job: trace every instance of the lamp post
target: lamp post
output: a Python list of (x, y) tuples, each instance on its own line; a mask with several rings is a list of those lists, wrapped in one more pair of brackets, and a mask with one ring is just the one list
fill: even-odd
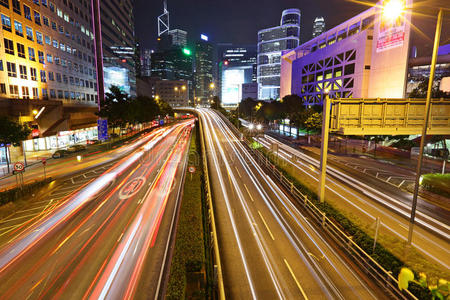
[(323, 104), (323, 113), (322, 130), (321, 147), (320, 164), (320, 168), (321, 174), (319, 180), (319, 198), (320, 202), (325, 202), (325, 191), (326, 171), (328, 144), (329, 130), (330, 114), (331, 102), (329, 96), (329, 89), (325, 89), (325, 98)]
[(443, 9), (439, 8), (434, 42), (433, 49), (430, 72), (427, 94), (425, 110), (425, 116), (420, 143), (419, 154), (417, 163), (415, 181), (413, 199), (412, 204), (410, 221), (409, 225), (408, 240), (408, 244), (412, 244), (412, 238), (414, 227), (416, 210), (418, 193), (420, 182), (421, 173), (424, 147), (429, 119), (431, 104), (431, 95), (435, 73), (436, 63), (441, 31), (442, 25), (443, 13)]

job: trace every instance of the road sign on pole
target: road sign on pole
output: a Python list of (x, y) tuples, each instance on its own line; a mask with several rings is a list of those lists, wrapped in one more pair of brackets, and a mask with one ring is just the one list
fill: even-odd
[(17, 172), (23, 172), (25, 171), (25, 167), (23, 163), (21, 162), (16, 162), (14, 165), (14, 171)]
[(98, 139), (101, 141), (107, 140), (108, 138), (108, 125), (107, 120), (102, 119), (98, 119), (97, 121), (98, 133)]
[(189, 166), (188, 170), (190, 173), (190, 179), (192, 182), (192, 175), (196, 170), (197, 169), (193, 166)]

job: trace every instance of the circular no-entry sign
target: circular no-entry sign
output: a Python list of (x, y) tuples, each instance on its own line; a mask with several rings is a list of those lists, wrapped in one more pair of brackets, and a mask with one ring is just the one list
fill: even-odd
[(46, 158), (42, 158), (42, 159), (41, 161), (44, 166), (46, 163)]
[(190, 166), (188, 169), (188, 170), (190, 173), (194, 173), (196, 170), (194, 166)]
[(21, 162), (16, 162), (14, 165), (14, 171), (19, 172), (23, 172), (25, 169), (25, 167), (23, 163)]

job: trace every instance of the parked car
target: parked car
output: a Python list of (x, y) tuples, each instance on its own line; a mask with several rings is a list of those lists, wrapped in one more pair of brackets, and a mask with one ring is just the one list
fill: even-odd
[(68, 152), (73, 153), (82, 151), (86, 150), (86, 146), (82, 145), (74, 145), (67, 148), (67, 150)]
[(69, 151), (65, 150), (61, 149), (63, 150), (58, 150), (56, 151), (52, 154), (52, 158), (56, 159), (59, 158), (63, 157), (69, 154)]

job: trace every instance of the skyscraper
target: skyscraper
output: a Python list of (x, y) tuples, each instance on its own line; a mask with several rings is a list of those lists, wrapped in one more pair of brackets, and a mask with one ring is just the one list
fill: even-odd
[(296, 48), (299, 44), (300, 30), (300, 19), (301, 15), (299, 9), (287, 9), (282, 12), (281, 22), (279, 26), (261, 30), (258, 33), (258, 64), (257, 71), (258, 93), (259, 99), (279, 99), (280, 91), (280, 79), (281, 57), (282, 51)]
[(195, 43), (195, 76), (194, 80), (195, 84), (195, 92), (194, 94), (198, 103), (205, 105), (209, 99), (213, 94), (215, 88), (213, 80), (213, 45), (208, 41), (208, 37), (202, 34), (201, 39)]
[(113, 1), (100, 1), (101, 30), (103, 59), (103, 67), (105, 90), (106, 92), (111, 85), (117, 85), (131, 95), (136, 96), (136, 85), (135, 62), (134, 58), (135, 52), (134, 22), (133, 7), (132, 0), (122, 0), (117, 2)]
[(183, 30), (177, 29), (173, 29), (168, 32), (172, 37), (172, 44), (176, 46), (185, 47), (187, 46), (187, 32)]
[(257, 53), (255, 45), (234, 45), (229, 43), (227, 44), (217, 44), (218, 54), (218, 89), (222, 103), (225, 105), (236, 105), (241, 101), (242, 95), (242, 86), (246, 83), (256, 82), (256, 59)]
[(313, 29), (312, 36), (313, 38), (319, 35), (325, 31), (325, 21), (323, 17), (316, 17), (313, 23)]
[(141, 72), (141, 76), (145, 76), (146, 77), (151, 76), (151, 55), (152, 51), (149, 49), (144, 49), (142, 53), (141, 54), (141, 63), (142, 67)]

